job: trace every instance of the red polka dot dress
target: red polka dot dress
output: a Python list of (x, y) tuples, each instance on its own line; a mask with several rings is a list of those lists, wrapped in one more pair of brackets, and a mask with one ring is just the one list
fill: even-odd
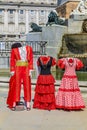
[(58, 60), (58, 67), (62, 68), (60, 69), (65, 69), (64, 75), (63, 75), (59, 89), (56, 96), (56, 108), (66, 109), (71, 110), (78, 110), (84, 108), (85, 108), (85, 106), (81, 93), (79, 88), (78, 81), (75, 70), (78, 70), (83, 67), (83, 63), (77, 58), (62, 58)]
[(55, 80), (51, 73), (51, 67), (55, 65), (56, 65), (56, 61), (53, 57), (47, 56), (42, 56), (38, 58), (37, 64), (40, 68), (41, 70), (39, 76), (38, 76), (36, 85), (35, 90), (34, 101), (33, 108), (48, 110), (52, 110), (56, 109), (55, 102), (55, 88), (54, 84)]

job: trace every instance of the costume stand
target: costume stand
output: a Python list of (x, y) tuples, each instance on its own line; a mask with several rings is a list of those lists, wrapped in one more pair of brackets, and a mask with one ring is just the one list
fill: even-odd
[(82, 61), (76, 58), (61, 58), (63, 59), (59, 59), (58, 63), (58, 67), (62, 68), (60, 69), (65, 69), (64, 75), (63, 75), (60, 86), (58, 92), (56, 96), (56, 108), (59, 108), (67, 110), (78, 110), (84, 108), (85, 108), (85, 106), (81, 93), (79, 88), (78, 81), (75, 70), (78, 70), (83, 67), (83, 63), (81, 62)]
[(53, 67), (56, 63), (55, 59), (49, 56), (42, 56), (38, 58), (37, 64), (40, 68), (41, 70), (39, 76), (38, 76), (35, 90), (34, 101), (33, 108), (43, 109), (47, 110), (51, 110), (55, 109), (55, 88), (54, 84), (55, 80), (50, 71), (52, 65)]
[(11, 108), (12, 108), (15, 101), (16, 105), (18, 104), (21, 105), (21, 104), (17, 102), (20, 102), (21, 90), (21, 84), (23, 84), (24, 94), (24, 101), (26, 102), (30, 102), (31, 100), (31, 83), (30, 74), (29, 76), (30, 70), (34, 69), (33, 68), (33, 55), (32, 48), (29, 46), (25, 46), (23, 47), (13, 48), (11, 52), (10, 65), (10, 70), (12, 74), (13, 72), (13, 74), (10, 79), (9, 88), (8, 96), (7, 99), (7, 103), (10, 109)]

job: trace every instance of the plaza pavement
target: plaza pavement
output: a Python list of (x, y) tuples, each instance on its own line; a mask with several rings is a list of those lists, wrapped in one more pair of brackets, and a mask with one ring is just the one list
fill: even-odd
[[(32, 107), (33, 102), (31, 100), (31, 111), (25, 111), (27, 110), (21, 111), (11, 111), (11, 110), (7, 108), (6, 101), (8, 90), (8, 83), (0, 83), (0, 130), (87, 130), (87, 108), (86, 108), (82, 111), (72, 111), (54, 110), (50, 111), (46, 110), (42, 110), (34, 109)], [(87, 87), (86, 89), (87, 82), (79, 82), (80, 86), (81, 84), (80, 90), (81, 88), (82, 95), (85, 101), (86, 107), (87, 105)], [(34, 89), (36, 81), (35, 79), (32, 79), (32, 100), (34, 96)], [(9, 76), (8, 78), (5, 77), (6, 78), (1, 77), (3, 78), (0, 78), (0, 81), (7, 81), (9, 80)], [(60, 81), (56, 81), (56, 85), (60, 84)], [(57, 85), (56, 88), (56, 92), (58, 88), (58, 86)], [(84, 86), (86, 87), (83, 87)]]

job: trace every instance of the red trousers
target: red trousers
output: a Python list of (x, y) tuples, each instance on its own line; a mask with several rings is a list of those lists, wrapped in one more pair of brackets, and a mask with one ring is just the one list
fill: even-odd
[(14, 76), (13, 75), (10, 79), (9, 86), (9, 90), (7, 100), (7, 105), (8, 103), (9, 107), (12, 107), (14, 101), (15, 102), (20, 101), (21, 87), (23, 82), (24, 95), (24, 99), (26, 102), (30, 102), (31, 98), (31, 79), (30, 79), (28, 67), (24, 66), (17, 66), (16, 69)]
[(16, 89), (15, 87), (16, 94), (15, 98), (17, 98), (14, 100), (19, 101), (20, 101), (20, 95), (21, 89), (21, 85), (23, 82), (24, 94), (24, 100), (26, 101), (30, 101), (31, 99), (31, 83), (29, 73), (28, 67), (24, 66), (18, 66), (17, 65), (15, 74), (16, 82)]

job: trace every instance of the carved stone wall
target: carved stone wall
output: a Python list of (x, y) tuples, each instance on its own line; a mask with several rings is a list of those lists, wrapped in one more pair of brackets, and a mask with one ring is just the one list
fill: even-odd
[(1, 0), (0, 3), (0, 39), (3, 40), (14, 40), (16, 37), (19, 41), (19, 39), (27, 40), (25, 39), (25, 35), (30, 31), (31, 31), (30, 23), (33, 22), (37, 24), (38, 25), (42, 25), (40, 26), (46, 25), (49, 13), (56, 8), (57, 4), (57, 0)]
[(70, 1), (68, 2), (67, 2), (57, 7), (56, 10), (58, 13), (60, 17), (65, 17), (66, 19), (69, 18), (70, 14), (77, 6), (79, 2), (75, 1)]
[(48, 4), (50, 3), (57, 4), (57, 0), (0, 0), (2, 2), (18, 2), (29, 3), (33, 3), (31, 4), (36, 3), (47, 3), (45, 4), (49, 3)]

